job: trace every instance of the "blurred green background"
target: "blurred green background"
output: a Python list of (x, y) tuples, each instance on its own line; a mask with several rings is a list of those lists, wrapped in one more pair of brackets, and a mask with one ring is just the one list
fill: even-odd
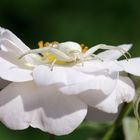
[[(37, 47), (37, 43), (41, 40), (46, 41), (57, 41), (61, 42), (68, 41), (73, 41), (86, 44), (88, 46), (92, 46), (101, 43), (116, 45), (127, 43), (133, 43), (134, 47), (130, 53), (134, 56), (140, 56), (140, 0), (66, 0), (10, 0), (0, 0), (0, 26), (7, 28), (16, 34), (27, 46), (32, 47)], [(6, 129), (1, 123), (0, 128), (0, 140), (21, 140), (32, 139), (47, 140), (48, 136), (47, 134), (35, 129), (30, 128), (26, 130), (22, 131), (14, 131)], [(89, 140), (89, 137), (94, 135), (98, 130), (99, 126), (95, 129), (95, 127), (90, 127), (88, 126), (84, 127), (82, 126), (70, 135), (65, 137), (56, 138), (61, 140), (68, 139), (72, 139)], [(100, 126), (101, 132), (102, 134), (105, 130), (101, 130), (107, 125)], [(122, 135), (119, 139), (125, 139)]]
[(83, 43), (89, 46), (95, 45), (101, 43), (116, 45), (124, 43), (133, 43), (134, 47), (132, 52), (139, 56), (140, 50), (140, 1), (138, 0), (67, 0), (25, 0), (0, 0), (0, 25), (11, 30), (26, 43), (29, 47), (37, 46), (37, 42), (41, 40), (48, 41), (54, 41), (56, 40), (60, 42), (72, 40), (70, 41), (77, 41), (75, 42)]

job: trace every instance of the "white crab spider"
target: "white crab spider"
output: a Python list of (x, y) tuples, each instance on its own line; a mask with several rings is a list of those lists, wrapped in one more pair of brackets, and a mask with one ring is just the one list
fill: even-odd
[[(122, 53), (125, 57), (127, 60), (127, 55), (126, 57), (125, 53), (129, 55), (130, 57), (130, 54), (121, 48), (113, 46), (102, 44), (97, 45), (92, 47), (89, 49), (84, 53), (82, 52), (82, 48), (78, 43), (69, 41), (67, 42), (55, 44), (55, 46), (52, 45), (54, 44), (49, 44), (47, 47), (36, 49), (31, 50), (26, 52), (19, 57), (19, 59), (20, 59), (26, 55), (33, 53), (47, 53), (51, 56), (53, 56), (56, 58), (52, 61), (51, 65), (51, 69), (56, 62), (56, 61), (71, 62), (81, 62), (83, 63), (84, 61), (93, 59), (93, 57), (97, 57), (99, 59), (97, 55), (93, 54), (99, 49), (116, 50), (117, 50)], [(50, 60), (45, 61), (47, 62)]]

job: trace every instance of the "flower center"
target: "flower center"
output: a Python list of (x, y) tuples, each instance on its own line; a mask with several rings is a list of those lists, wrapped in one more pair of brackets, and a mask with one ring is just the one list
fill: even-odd
[[(38, 54), (42, 55), (41, 56), (43, 61), (48, 60), (48, 63), (53, 63), (51, 62), (55, 61), (55, 64), (67, 64), (71, 62), (72, 62), (74, 61), (61, 60), (60, 61), (57, 57), (58, 54), (54, 54), (53, 56), (53, 54), (49, 52), (49, 49), (47, 52), (47, 50)], [(58, 49), (59, 49), (58, 44), (59, 46), (59, 42), (55, 41), (51, 42), (47, 42), (43, 43), (43, 41), (39, 41), (38, 43), (39, 49), (48, 48), (51, 46), (51, 48)], [(81, 53), (85, 53), (88, 49), (88, 47), (83, 44), (80, 45), (82, 52), (73, 52), (73, 51), (71, 52), (75, 54), (78, 53), (76, 54)], [(77, 58), (78, 60), (78, 57)], [(79, 59), (80, 61), (80, 58)]]

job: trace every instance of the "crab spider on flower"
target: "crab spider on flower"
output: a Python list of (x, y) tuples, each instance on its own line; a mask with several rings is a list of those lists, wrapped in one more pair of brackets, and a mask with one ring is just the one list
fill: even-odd
[[(54, 58), (52, 61), (51, 65), (51, 69), (52, 69), (54, 65), (57, 61), (61, 61), (65, 63), (66, 62), (71, 63), (75, 63), (82, 62), (82, 66), (84, 62), (84, 61), (91, 60), (94, 58), (96, 58), (102, 61), (103, 61), (100, 57), (95, 54), (94, 53), (99, 49), (112, 50), (116, 50), (120, 52), (128, 61), (126, 54), (130, 57), (131, 57), (130, 53), (126, 51), (122, 48), (109, 45), (101, 44), (94, 46), (89, 49), (85, 50), (87, 51), (83, 53), (82, 48), (83, 47), (79, 44), (75, 42), (67, 41), (68, 42), (60, 43), (50, 43), (46, 46), (38, 49), (30, 50), (22, 54), (19, 58), (20, 59), (25, 56), (29, 54), (36, 53), (41, 53), (41, 54), (45, 52), (46, 53), (48, 53), (48, 57), (51, 56), (55, 57)], [(45, 62), (49, 62), (49, 58), (48, 61), (43, 61)]]
[[(17, 37), (10, 31), (0, 27), (0, 77), (4, 80), (10, 81), (10, 84), (0, 91), (0, 121), (5, 124), (9, 128), (19, 130), (28, 128), (30, 126), (55, 135), (65, 135), (70, 133), (77, 128), (84, 119), (87, 113), (87, 107), (90, 106), (108, 113), (117, 113), (119, 105), (124, 102), (130, 102), (134, 99), (135, 93), (135, 87), (133, 82), (127, 75), (127, 73), (137, 76), (140, 76), (140, 57), (128, 59), (126, 55), (132, 46), (131, 44), (125, 44), (117, 46), (118, 47), (107, 45), (98, 45), (90, 48), (84, 47), (75, 42), (69, 42), (59, 43), (55, 42), (42, 45), (41, 44), (39, 49), (32, 50), (28, 47)], [(97, 49), (108, 49), (104, 51), (96, 54), (95, 53)], [(129, 60), (118, 60), (123, 55)], [(54, 68), (52, 72), (50, 69), (50, 63)], [(80, 65), (84, 62), (84, 66)], [(98, 59), (104, 60), (102, 62)]]

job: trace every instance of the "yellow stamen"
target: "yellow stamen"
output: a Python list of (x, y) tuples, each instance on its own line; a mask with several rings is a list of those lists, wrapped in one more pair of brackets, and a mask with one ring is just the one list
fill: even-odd
[(47, 56), (48, 60), (52, 61), (56, 59), (56, 57), (54, 56), (49, 55)]
[(82, 51), (85, 46), (84, 44), (80, 44)]
[(88, 47), (86, 45), (82, 50), (83, 54), (84, 53), (88, 50)]
[(59, 42), (55, 41), (54, 41), (52, 42), (51, 43), (53, 48), (56, 48), (58, 46)]
[[(61, 65), (67, 64), (70, 62), (66, 62), (61, 60), (57, 60), (56, 56), (52, 55), (48, 52), (47, 51), (45, 52), (40, 53), (42, 54), (42, 59), (44, 63), (47, 58), (47, 63), (51, 63), (50, 64), (54, 61), (55, 61), (55, 64), (61, 64), (59, 65), (63, 64)], [(51, 42), (47, 42), (43, 43), (43, 41), (39, 41), (38, 44), (39, 48), (49, 47), (47, 46), (49, 46), (53, 48), (57, 48), (59, 44), (59, 42), (55, 41)], [(88, 47), (83, 44), (81, 44), (82, 53), (85, 53), (88, 49)]]
[(55, 64), (62, 65), (66, 64), (68, 63), (60, 60), (57, 60), (56, 57), (48, 54), (48, 56), (46, 56), (50, 63), (51, 63), (55, 60), (56, 60)]
[(39, 41), (38, 44), (39, 48), (43, 48), (44, 47), (43, 42), (44, 41)]
[(45, 42), (44, 45), (44, 47), (48, 47), (49, 46), (49, 42)]
[(58, 46), (59, 42), (55, 41), (51, 42), (47, 42), (43, 43), (43, 41), (39, 41), (38, 44), (39, 48), (47, 47), (51, 44), (53, 48), (54, 46), (54, 48)]
[(80, 45), (82, 49), (82, 53), (85, 53), (88, 49), (88, 47), (83, 44)]

